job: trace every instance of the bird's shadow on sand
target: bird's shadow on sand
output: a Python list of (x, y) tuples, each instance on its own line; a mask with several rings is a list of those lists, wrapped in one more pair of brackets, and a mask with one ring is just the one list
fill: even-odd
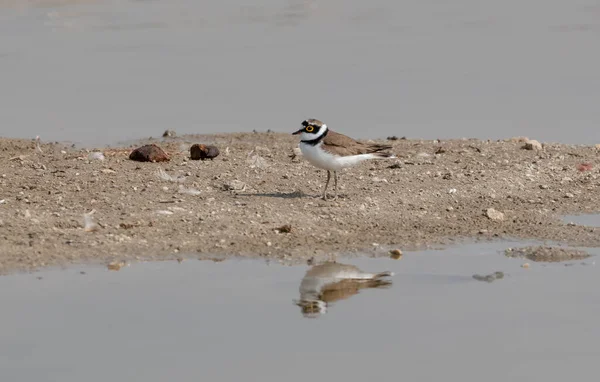
[[(238, 193), (237, 196), (240, 197), (268, 197), (272, 198), (293, 199), (298, 199), (302, 198), (323, 200), (321, 194), (315, 195), (311, 194), (307, 194), (301, 191), (295, 191), (293, 192), (288, 192), (260, 193)], [(348, 198), (345, 194), (338, 195), (338, 200)], [(327, 201), (333, 200), (331, 195)]]
[(296, 191), (292, 192), (285, 193), (287, 192), (262, 193), (243, 193), (237, 194), (237, 196), (250, 197), (264, 197), (281, 198), (285, 199), (302, 198), (313, 198), (316, 196), (307, 194), (301, 191)]

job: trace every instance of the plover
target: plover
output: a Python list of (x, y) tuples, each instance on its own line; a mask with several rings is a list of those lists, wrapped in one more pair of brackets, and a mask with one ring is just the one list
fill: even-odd
[(361, 143), (345, 135), (333, 131), (328, 128), (326, 124), (316, 119), (307, 119), (302, 122), (302, 128), (292, 134), (296, 135), (300, 134), (301, 142), (300, 140), (299, 147), (303, 155), (310, 163), (319, 168), (327, 170), (327, 180), (322, 198), (326, 201), (327, 197), (326, 193), (331, 176), (331, 170), (334, 174), (335, 198), (336, 200), (338, 195), (337, 178), (337, 171), (343, 168), (350, 167), (369, 159), (393, 158), (392, 154), (382, 152), (392, 148), (392, 146), (376, 144)]
[(348, 298), (358, 293), (361, 289), (370, 288), (383, 288), (391, 285), (391, 281), (387, 278), (393, 276), (393, 272), (370, 273), (364, 272), (352, 265), (330, 262), (328, 262), (315, 266), (308, 270), (301, 282), (299, 289), (301, 299), (294, 302), (300, 307), (304, 316), (311, 318), (327, 313), (327, 308), (331, 303)]

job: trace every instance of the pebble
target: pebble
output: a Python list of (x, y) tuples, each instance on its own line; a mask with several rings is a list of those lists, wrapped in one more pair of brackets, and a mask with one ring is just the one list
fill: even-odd
[(590, 163), (581, 163), (576, 166), (577, 170), (581, 172), (590, 171), (593, 169), (593, 165)]
[(222, 186), (223, 190), (228, 191), (243, 191), (246, 189), (246, 185), (244, 182), (237, 180), (232, 180), (228, 182), (227, 182)]
[(174, 130), (165, 130), (165, 131), (162, 136), (165, 137), (176, 137), (177, 134), (176, 133)]
[(126, 265), (127, 264), (123, 261), (113, 261), (107, 265), (108, 270), (114, 271), (118, 271)]
[(486, 211), (485, 215), (491, 220), (496, 221), (502, 221), (506, 218), (505, 217), (504, 213), (501, 212), (496, 210), (493, 208), (488, 208)]
[(504, 273), (499, 271), (491, 274), (486, 275), (482, 275), (476, 274), (472, 276), (475, 280), (482, 281), (490, 283), (496, 280), (505, 278), (504, 277)]
[(543, 148), (540, 142), (536, 140), (529, 140), (525, 142), (524, 146), (522, 146), (523, 149), (530, 150), (542, 150)]
[(401, 250), (399, 249), (394, 249), (389, 251), (390, 257), (391, 258), (395, 260), (398, 260), (402, 258), (403, 254)]
[(388, 183), (388, 180), (384, 178), (381, 178), (376, 177), (372, 178), (372, 181), (376, 183)]
[(101, 152), (90, 152), (88, 156), (88, 160), (97, 160), (104, 161), (105, 159), (105, 157), (103, 153)]
[(521, 267), (526, 269), (530, 268), (530, 264), (529, 263), (525, 263), (521, 265)]
[(293, 230), (292, 229), (291, 225), (287, 224), (275, 229), (276, 232), (281, 233), (289, 233)]
[(302, 153), (300, 149), (297, 147), (295, 148), (294, 148), (291, 155), (288, 156), (293, 160), (299, 157), (302, 157)]
[(575, 196), (574, 194), (570, 193), (566, 193), (565, 196), (565, 198), (574, 198)]
[(219, 149), (216, 146), (200, 144), (195, 144), (190, 147), (190, 158), (193, 160), (198, 160), (213, 159), (219, 155), (220, 153)]
[(148, 145), (142, 146), (134, 150), (130, 153), (129, 158), (131, 160), (143, 162), (158, 162), (169, 161), (170, 159), (166, 153), (160, 147), (155, 144)]

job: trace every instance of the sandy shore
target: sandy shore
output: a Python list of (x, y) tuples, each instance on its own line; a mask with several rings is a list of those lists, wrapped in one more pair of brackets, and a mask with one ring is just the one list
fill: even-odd
[[(484, 239), (515, 238), (553, 240), (573, 245), (600, 246), (600, 230), (581, 226), (568, 226), (559, 220), (561, 214), (599, 211), (600, 207), (600, 152), (593, 146), (545, 144), (542, 150), (525, 150), (517, 139), (497, 142), (474, 140), (433, 141), (401, 140), (388, 141), (398, 159), (367, 162), (340, 175), (341, 199), (326, 202), (319, 199), (326, 175), (298, 157), (291, 157), (298, 138), (287, 134), (265, 133), (206, 135), (153, 140), (172, 156), (172, 161), (163, 163), (140, 163), (127, 159), (131, 148), (101, 149), (106, 160), (90, 159), (89, 150), (76, 149), (63, 144), (41, 144), (28, 140), (0, 139), (0, 273), (81, 262), (237, 255), (304, 261), (308, 258), (361, 251), (383, 255), (391, 248), (407, 248), (451, 242), (460, 239)], [(189, 159), (189, 146), (194, 143), (216, 144), (222, 153), (213, 161), (193, 161)], [(84, 214), (92, 212), (88, 219), (91, 229), (84, 229)], [(290, 232), (278, 231), (285, 224), (292, 228)]]

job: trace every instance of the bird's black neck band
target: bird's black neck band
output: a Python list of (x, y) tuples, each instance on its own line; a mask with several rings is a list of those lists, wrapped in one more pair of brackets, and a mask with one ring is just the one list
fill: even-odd
[(301, 142), (312, 146), (315, 146), (323, 140), (328, 133), (328, 128), (325, 132), (316, 138), (311, 140), (301, 140)]

